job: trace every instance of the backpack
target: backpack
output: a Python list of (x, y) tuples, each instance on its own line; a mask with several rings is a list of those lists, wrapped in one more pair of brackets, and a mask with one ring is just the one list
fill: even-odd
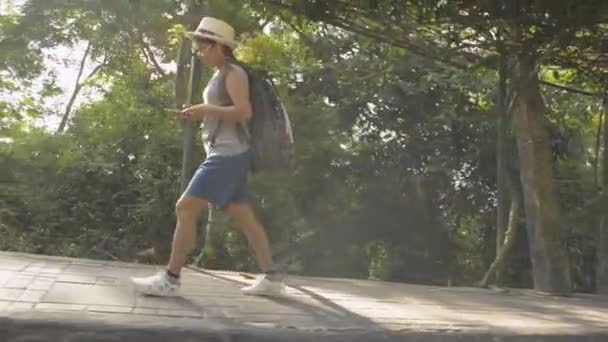
[(280, 172), (290, 170), (292, 162), (294, 139), (291, 123), (285, 107), (276, 94), (273, 83), (266, 73), (258, 70), (254, 70), (237, 62), (233, 63), (240, 66), (246, 71), (249, 81), (249, 96), (252, 108), (252, 118), (247, 122), (237, 123), (240, 137), (249, 143), (252, 160), (251, 171), (255, 173), (260, 172)]

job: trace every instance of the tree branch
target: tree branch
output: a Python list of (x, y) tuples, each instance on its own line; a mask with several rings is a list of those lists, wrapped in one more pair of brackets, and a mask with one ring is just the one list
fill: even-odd
[(482, 279), (479, 283), (479, 287), (488, 287), (489, 280), (496, 271), (503, 265), (506, 258), (514, 246), (517, 235), (520, 212), (522, 208), (521, 198), (523, 197), (521, 186), (518, 182), (517, 175), (513, 174), (512, 171), (506, 171), (506, 181), (508, 190), (511, 195), (511, 200), (508, 218), (507, 229), (501, 249), (497, 245), (498, 252), (496, 257)]
[(155, 69), (162, 77), (167, 76), (165, 72), (157, 61), (155, 57), (153, 52), (150, 47), (146, 42), (143, 34), (136, 29), (132, 30), (127, 32), (127, 33), (133, 42), (135, 46), (139, 45), (144, 58), (147, 62), (151, 63)]
[[(469, 62), (473, 59), (473, 69), (476, 63), (483, 57), (475, 54), (467, 54), (466, 56), (462, 54), (451, 55), (445, 56), (445, 53), (435, 47), (430, 47), (434, 51), (428, 51), (428, 47), (420, 47), (410, 41), (398, 37), (402, 36), (394, 32), (380, 31), (363, 27), (347, 19), (336, 16), (331, 17), (324, 17), (321, 21), (339, 28), (382, 42), (406, 49), (414, 54), (442, 64), (467, 71), (471, 69), (471, 64), (455, 62), (452, 57), (461, 57)], [(601, 97), (601, 94), (578, 89), (541, 80), (542, 84), (562, 90), (583, 95), (595, 97)], [(297, 15), (305, 15), (300, 9), (277, 0), (266, 0), (272, 6), (289, 11)], [(467, 18), (466, 25), (472, 25), (471, 20)], [(456, 18), (465, 18), (459, 16)]]
[(518, 226), (518, 220), (520, 208), (520, 202), (519, 204), (518, 194), (514, 194), (511, 201), (511, 206), (509, 214), (508, 228), (505, 234), (505, 239), (504, 243), (500, 249), (497, 258), (492, 263), (490, 267), (485, 274), (482, 280), (480, 281), (479, 286), (483, 287), (487, 287), (491, 276), (492, 276), (499, 266), (501, 266), (514, 245), (517, 234)]
[(299, 37), (306, 46), (315, 54), (322, 60), (326, 59), (326, 58), (322, 52), (317, 49), (314, 42), (312, 38), (310, 37), (297, 26), (281, 16), (279, 16), (280, 19), (290, 27), (293, 31), (297, 33)]
[(70, 112), (78, 94), (82, 86), (80, 82), (86, 61), (90, 51), (92, 44), (93, 43), (89, 42), (80, 63), (79, 71), (75, 82), (75, 86), (70, 99), (63, 114), (62, 119), (58, 128), (56, 134), (63, 132), (67, 123)]
[(85, 79), (85, 80), (83, 83), (89, 80), (90, 79), (102, 69), (106, 64), (108, 56), (107, 53), (106, 53), (102, 62), (93, 69)]
[(81, 61), (78, 75), (76, 80), (74, 89), (70, 99), (63, 115), (59, 126), (56, 132), (56, 134), (62, 133), (67, 125), (68, 120), (70, 113), (71, 115), (72, 108), (78, 95), (88, 80), (92, 78), (96, 74), (106, 65), (107, 59), (107, 54), (104, 55), (104, 60), (91, 71), (85, 79), (81, 83), (80, 79), (84, 70), (85, 63), (90, 51), (92, 45), (89, 41), (89, 43)]
[(147, 58), (151, 61), (154, 66), (156, 70), (161, 76), (161, 77), (165, 77), (166, 75), (165, 71), (162, 68), (154, 56), (154, 54), (149, 45), (144, 41), (143, 37), (141, 37), (142, 48)]
[(601, 93), (595, 93), (583, 90), (578, 89), (571, 87), (557, 84), (546, 81), (541, 80), (540, 83), (554, 88), (570, 92), (588, 96), (597, 97), (601, 97)]

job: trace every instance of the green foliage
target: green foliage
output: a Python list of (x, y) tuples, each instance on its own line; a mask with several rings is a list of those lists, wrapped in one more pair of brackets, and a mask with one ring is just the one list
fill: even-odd
[(18, 206), (22, 220), (19, 226), (27, 227), (27, 239), (36, 252), (75, 255), (86, 257), (132, 258), (137, 246), (145, 246), (145, 240), (159, 235), (166, 239), (171, 232), (164, 233), (173, 224), (172, 209), (176, 193), (180, 144), (175, 133), (175, 119), (158, 108), (171, 101), (166, 96), (168, 83), (149, 84), (145, 90), (139, 80), (132, 78), (125, 82), (117, 83), (104, 100), (81, 107), (69, 133), (64, 136), (53, 136), (46, 132), (30, 131), (14, 134), (14, 143), (5, 145), (6, 165), (12, 166), (6, 171), (17, 188), (8, 199), (12, 203), (23, 203), (25, 207)]
[[(499, 18), (503, 13), (488, 2), (440, 2), (426, 21), (409, 20), (418, 8), (410, 1), (406, 11), (387, 16), (393, 9), (385, 4), (370, 12), (351, 11), (347, 2), (289, 1), (294, 11), (220, 0), (204, 2), (206, 13), (234, 23), (243, 38), (236, 54), (242, 61), (270, 72), (294, 122), (296, 143), (296, 159), (293, 174), (281, 177), (260, 174), (251, 179), (250, 192), (256, 211), (269, 233), (277, 262), (291, 273), (353, 277), (435, 284), (472, 284), (479, 279), (495, 255), (496, 163), (496, 80), (494, 46), (481, 45), (470, 50), (481, 51), (474, 67), (464, 70), (439, 61), (451, 57), (465, 39), (478, 41), (489, 23), (467, 21), (481, 18), (484, 10)], [(0, 249), (106, 259), (133, 260), (138, 252), (153, 245), (162, 256), (167, 254), (175, 220), (173, 207), (179, 195), (181, 144), (179, 124), (167, 109), (173, 107), (174, 75), (167, 66), (163, 77), (149, 54), (159, 63), (173, 63), (182, 33), (198, 22), (202, 6), (186, 14), (178, 1), (30, 1), (20, 13), (0, 15), (0, 178)], [(600, 108), (596, 99), (543, 86), (555, 177), (566, 229), (565, 237), (577, 289), (592, 291), (595, 246), (592, 239), (599, 215), (591, 206), (599, 197), (595, 176), (598, 163), (595, 150)], [(551, 17), (546, 18), (533, 11), (528, 16), (538, 22), (525, 30), (526, 39), (537, 40), (539, 53), (564, 45), (573, 53), (556, 53), (541, 61), (540, 75), (545, 81), (597, 91), (602, 83), (589, 76), (588, 60), (582, 60), (601, 36), (600, 31), (563, 22), (559, 10), (548, 2), (539, 2)], [(31, 123), (52, 116), (43, 99), (63, 95), (55, 77), (47, 73), (43, 49), (56, 46), (74, 47), (83, 42), (92, 42), (92, 60), (105, 62), (103, 71), (87, 85), (101, 94), (75, 109), (66, 133), (55, 135)], [(252, 271), (256, 269), (246, 239), (226, 217), (220, 214), (212, 242), (199, 261), (204, 267)], [(504, 275), (508, 286), (530, 286), (527, 236), (521, 233)], [(336, 28), (347, 22), (383, 35), (382, 41)], [(561, 25), (579, 40), (549, 35)], [(470, 11), (467, 19), (448, 11), (458, 5)], [(384, 19), (394, 31), (378, 33), (378, 19)], [(304, 12), (315, 20), (334, 21), (335, 27), (292, 14)], [(197, 139), (196, 162), (203, 159), (203, 151)], [(396, 37), (414, 37), (405, 43), (390, 40)], [(509, 159), (509, 170), (520, 167), (515, 159)], [(4, 95), (20, 92), (17, 98)]]

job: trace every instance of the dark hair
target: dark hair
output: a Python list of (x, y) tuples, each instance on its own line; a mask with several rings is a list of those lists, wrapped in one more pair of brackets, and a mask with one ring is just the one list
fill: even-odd
[(223, 50), (223, 52), (226, 58), (231, 60), (236, 61), (237, 60), (232, 49), (225, 45), (221, 44), (221, 46)]

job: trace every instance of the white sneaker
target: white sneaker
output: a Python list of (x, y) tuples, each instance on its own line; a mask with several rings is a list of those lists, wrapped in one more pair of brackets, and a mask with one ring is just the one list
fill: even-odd
[(172, 296), (176, 295), (177, 290), (179, 289), (180, 285), (179, 281), (173, 281), (168, 278), (166, 271), (161, 271), (156, 274), (151, 276), (138, 278), (132, 277), (131, 280), (137, 292), (147, 295), (162, 296)]
[(285, 295), (285, 285), (282, 279), (274, 279), (266, 275), (258, 276), (256, 282), (252, 285), (241, 288), (241, 291), (246, 295), (269, 296), (281, 296)]

